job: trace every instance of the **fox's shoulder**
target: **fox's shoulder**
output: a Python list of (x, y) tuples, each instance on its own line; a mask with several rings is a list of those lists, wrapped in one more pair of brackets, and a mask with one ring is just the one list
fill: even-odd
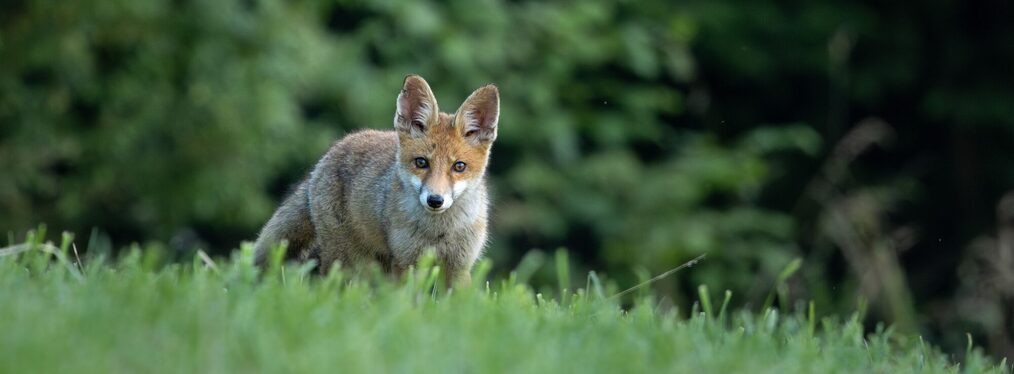
[(347, 178), (365, 173), (370, 175), (379, 173), (395, 162), (398, 146), (398, 139), (396, 131), (385, 131), (366, 129), (350, 133), (333, 144), (318, 166), (324, 170), (326, 175), (338, 175)]
[(386, 131), (371, 129), (363, 129), (349, 133), (334, 143), (333, 147), (355, 148), (364, 147), (374, 147), (378, 146), (391, 147), (397, 147), (397, 133), (391, 129)]
[(356, 131), (348, 134), (334, 143), (331, 148), (330, 153), (349, 154), (380, 154), (395, 153), (398, 147), (398, 139), (396, 131), (385, 131), (370, 129)]

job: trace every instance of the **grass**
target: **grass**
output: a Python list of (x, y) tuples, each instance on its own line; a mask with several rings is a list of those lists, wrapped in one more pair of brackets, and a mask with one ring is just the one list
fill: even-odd
[[(592, 275), (586, 288), (551, 298), (509, 278), (441, 293), (439, 269), (426, 261), (397, 284), (382, 277), (349, 277), (337, 271), (322, 277), (307, 276), (307, 267), (273, 266), (262, 275), (253, 267), (249, 247), (237, 252), (233, 259), (215, 263), (201, 256), (186, 264), (165, 264), (156, 251), (133, 250), (118, 260), (91, 259), (80, 265), (67, 237), (61, 247), (32, 245), (21, 253), (0, 252), (0, 373), (68, 372), (91, 373), (144, 372), (732, 372), (810, 373), (817, 372), (1007, 372), (1006, 363), (995, 363), (972, 347), (960, 365), (918, 338), (895, 334), (889, 328), (867, 335), (857, 317), (816, 319), (812, 313), (785, 315), (772, 308), (762, 313), (725, 311), (728, 293), (717, 306), (706, 287), (701, 287), (701, 307), (683, 316), (676, 312), (659, 310), (650, 297), (638, 298), (631, 308), (623, 309)], [(484, 264), (474, 279), (484, 279), (489, 266)], [(560, 264), (559, 273), (570, 271)]]

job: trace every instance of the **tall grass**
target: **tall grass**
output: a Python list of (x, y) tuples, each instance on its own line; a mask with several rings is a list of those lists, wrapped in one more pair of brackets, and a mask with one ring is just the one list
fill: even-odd
[(61, 246), (41, 244), (36, 236), (18, 250), (0, 251), (0, 373), (68, 372), (93, 373), (130, 372), (722, 372), (1006, 372), (1006, 363), (995, 363), (972, 347), (960, 365), (917, 337), (901, 335), (888, 328), (866, 335), (857, 315), (817, 319), (813, 312), (788, 315), (773, 307), (758, 314), (725, 310), (731, 294), (726, 293), (720, 308), (714, 308), (708, 287), (700, 288), (701, 308), (684, 314), (676, 310), (661, 310), (650, 296), (636, 299), (624, 309), (596, 275), (590, 274), (585, 288), (572, 289), (565, 254), (556, 255), (560, 295), (541, 295), (515, 277), (485, 282), (488, 263), (478, 266), (475, 285), (447, 291), (440, 285), (440, 270), (429, 256), (398, 282), (381, 275), (352, 277), (337, 270), (323, 276), (310, 276), (310, 267), (274, 261), (263, 273), (253, 266), (250, 247), (245, 246), (230, 259), (216, 261), (201, 255), (186, 263), (167, 263), (157, 251), (135, 248), (114, 261), (100, 256), (81, 262), (67, 236)]

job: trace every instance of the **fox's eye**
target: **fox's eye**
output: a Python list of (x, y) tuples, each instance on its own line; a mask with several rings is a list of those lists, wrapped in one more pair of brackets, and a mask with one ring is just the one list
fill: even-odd
[(465, 163), (461, 161), (458, 161), (453, 164), (453, 170), (456, 172), (460, 172), (458, 173), (465, 171), (466, 167)]
[(421, 157), (418, 157), (414, 159), (414, 163), (417, 168), (424, 169), (429, 167), (428, 162), (425, 158)]

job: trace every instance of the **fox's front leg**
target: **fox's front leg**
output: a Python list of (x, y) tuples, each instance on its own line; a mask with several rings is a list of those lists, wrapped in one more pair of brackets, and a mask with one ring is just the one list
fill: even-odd
[(470, 271), (466, 270), (453, 268), (448, 266), (442, 267), (447, 270), (444, 273), (444, 281), (448, 288), (463, 288), (471, 286), (471, 276)]
[(446, 251), (442, 253), (441, 258), (447, 271), (445, 277), (447, 284), (453, 287), (463, 287), (472, 285), (471, 271), (475, 263), (480, 256), (487, 239), (486, 222), (484, 213), (483, 216), (472, 224), (471, 231), (462, 237), (457, 241), (452, 241), (449, 246), (444, 248)]
[(470, 271), (460, 271), (455, 273), (449, 272), (445, 274), (445, 280), (447, 285), (451, 288), (465, 288), (471, 286), (471, 276)]
[(471, 285), (471, 269), (475, 261), (467, 251), (457, 251), (457, 252), (441, 256), (442, 269), (445, 269), (444, 275), (445, 283), (448, 287), (456, 288), (461, 287), (467, 287)]

